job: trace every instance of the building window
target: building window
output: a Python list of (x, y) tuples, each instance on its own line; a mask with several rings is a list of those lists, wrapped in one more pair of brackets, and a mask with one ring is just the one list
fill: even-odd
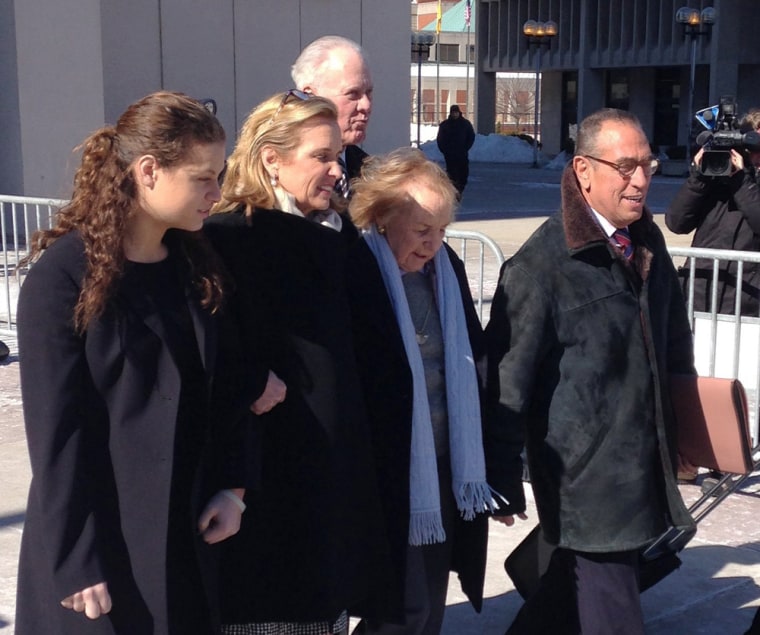
[(423, 89), (422, 114), (422, 123), (430, 124), (433, 123), (438, 123), (435, 114), (435, 89)]
[(459, 63), (459, 46), (455, 44), (439, 44), (439, 49), (440, 61), (444, 63)]
[(678, 133), (680, 94), (680, 69), (676, 67), (665, 67), (656, 69), (655, 84), (654, 127), (653, 144), (665, 152), (677, 145)]
[(624, 70), (611, 70), (608, 75), (607, 96), (607, 106), (611, 108), (615, 108), (623, 110), (629, 110), (629, 81), (627, 72)]

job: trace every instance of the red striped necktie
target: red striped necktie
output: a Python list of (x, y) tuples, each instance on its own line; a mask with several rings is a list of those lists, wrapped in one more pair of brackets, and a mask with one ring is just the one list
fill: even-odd
[(613, 240), (618, 248), (627, 260), (631, 260), (634, 250), (630, 236), (627, 228), (620, 229), (617, 229), (613, 234)]

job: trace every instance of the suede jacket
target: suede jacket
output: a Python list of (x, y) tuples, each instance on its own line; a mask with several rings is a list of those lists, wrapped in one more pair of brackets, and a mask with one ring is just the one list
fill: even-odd
[(489, 483), (510, 500), (501, 513), (514, 514), (526, 508), (521, 485), (521, 449), (525, 446), (539, 518), (548, 542), (574, 550), (600, 553), (638, 549), (671, 525), (691, 529), (694, 524), (680, 497), (675, 476), (675, 430), (668, 385), (669, 373), (694, 373), (692, 340), (683, 297), (662, 235), (647, 209), (629, 228), (636, 251), (629, 263), (610, 242), (586, 204), (571, 166), (562, 177), (560, 212), (547, 220), (503, 267), (486, 333), (489, 353), (487, 436)]

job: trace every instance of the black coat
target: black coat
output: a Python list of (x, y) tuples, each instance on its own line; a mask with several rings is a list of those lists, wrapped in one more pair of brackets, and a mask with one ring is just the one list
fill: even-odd
[(508, 497), (512, 505), (504, 511), (515, 513), (525, 509), (520, 480), (520, 450), (525, 436), (532, 486), (543, 531), (551, 543), (579, 551), (606, 552), (637, 549), (659, 534), (667, 523), (690, 529), (694, 524), (682, 502), (675, 479), (675, 430), (668, 385), (670, 372), (694, 373), (692, 340), (681, 290), (661, 232), (647, 212), (629, 227), (635, 248), (633, 267), (608, 240), (585, 203), (571, 166), (562, 175), (562, 211), (548, 219), (503, 267), (486, 332), (489, 350), (489, 408), (487, 444), (500, 459), (489, 464), (489, 483)]
[[(727, 178), (713, 178), (691, 175), (676, 195), (665, 218), (666, 224), (670, 230), (678, 234), (687, 234), (696, 229), (691, 247), (733, 250), (760, 251), (760, 193), (756, 178), (752, 173), (744, 171)], [(760, 309), (760, 263), (744, 263), (741, 308), (741, 315), (758, 317)], [(737, 262), (721, 261), (719, 267), (717, 313), (734, 314), (735, 308), (737, 273)], [(696, 263), (694, 295), (694, 310), (708, 312), (711, 308), (712, 278), (712, 260), (697, 259)], [(685, 278), (684, 289), (686, 293), (689, 268), (687, 263), (679, 273)]]
[(215, 215), (206, 222), (204, 230), (222, 256), (237, 285), (237, 314), (243, 333), (243, 343), (287, 384), (286, 400), (252, 422), (261, 437), (262, 465), (259, 490), (247, 492), (242, 531), (224, 544), (222, 621), (230, 623), (273, 621), (312, 621), (336, 618), (339, 612), (366, 598), (370, 581), (378, 572), (384, 554), (365, 410), (357, 375), (344, 273), (347, 240), (336, 231), (282, 211), (255, 209), (248, 224), (241, 211)]
[(345, 149), (346, 170), (348, 178), (352, 179), (359, 176), (363, 162), (369, 155), (361, 147), (354, 145), (347, 145)]
[[(82, 634), (167, 634), (166, 552), (175, 440), (181, 374), (168, 348), (169, 337), (158, 314), (145, 302), (143, 290), (122, 280), (104, 314), (80, 336), (72, 327), (73, 309), (79, 295), (85, 266), (83, 242), (75, 232), (60, 237), (31, 269), (20, 292), (18, 318), (21, 382), (32, 475), (19, 566), (16, 633), (33, 635)], [(232, 465), (243, 458), (223, 451), (228, 443), (237, 446), (239, 439), (219, 421), (211, 428), (197, 472), (192, 508), (195, 519), (212, 493), (221, 488), (245, 485), (236, 479)], [(186, 293), (210, 393), (212, 374), (218, 350), (216, 325), (188, 288)], [(114, 610), (95, 621), (60, 605), (61, 599), (101, 581), (108, 582)], [(213, 586), (215, 548), (196, 538), (196, 552), (208, 583), (209, 606), (213, 607), (218, 593)], [(218, 470), (219, 463), (229, 460), (228, 469)]]
[(472, 124), (461, 115), (458, 117), (451, 117), (441, 122), (437, 135), (437, 144), (448, 164), (449, 161), (458, 162), (467, 162), (468, 152), (474, 143), (475, 139), (475, 134)]
[[(359, 240), (351, 251), (348, 264), (348, 284), (358, 359), (359, 372), (367, 402), (371, 428), (373, 450), (381, 498), (391, 550), (392, 579), (377, 579), (382, 587), (374, 598), (370, 614), (383, 621), (397, 621), (402, 617), (410, 514), (409, 509), (410, 466), (413, 390), (411, 372), (398, 325), (377, 261), (364, 240)], [(487, 544), (487, 516), (480, 514), (472, 521), (458, 520), (453, 541), (453, 569), (459, 573), (463, 589), (477, 611), (481, 611)], [(461, 290), (471, 345), (476, 359), (482, 359), (485, 351), (482, 330), (474, 308), (463, 264), (448, 246), (444, 246), (456, 273)]]

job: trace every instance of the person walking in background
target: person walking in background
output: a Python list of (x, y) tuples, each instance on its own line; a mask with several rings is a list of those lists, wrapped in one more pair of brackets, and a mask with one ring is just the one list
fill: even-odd
[(351, 249), (347, 272), (359, 371), (370, 418), (373, 454), (390, 546), (391, 580), (379, 578), (365, 618), (353, 633), (357, 635), (438, 635), (443, 620), (450, 569), (459, 572), (463, 589), (477, 611), (481, 610), (486, 556), (488, 514), (492, 498), (485, 478), (478, 375), (475, 362), (484, 358), (483, 334), (472, 300), (463, 263), (443, 241), (445, 229), (453, 219), (457, 194), (443, 170), (416, 149), (404, 148), (366, 161), (350, 204), (352, 218), (365, 234)]
[(356, 42), (343, 37), (331, 35), (319, 38), (304, 48), (292, 67), (291, 75), (296, 87), (300, 90), (329, 99), (335, 104), (338, 112), (338, 121), (343, 149), (341, 159), (344, 175), (337, 183), (336, 190), (346, 200), (350, 195), (350, 180), (358, 176), (363, 162), (368, 155), (360, 146), (365, 140), (372, 108), (373, 83), (364, 51)]
[[(699, 168), (705, 151), (703, 147), (695, 155), (689, 176), (670, 205), (665, 217), (667, 227), (676, 234), (686, 234), (695, 231), (691, 246), (697, 248), (760, 251), (760, 190), (758, 186), (758, 169), (760, 165), (760, 151), (730, 149), (731, 174), (722, 178), (702, 175)], [(740, 315), (755, 317), (760, 316), (760, 263), (743, 263)], [(719, 265), (716, 313), (734, 315), (736, 303), (737, 262), (721, 261)], [(711, 299), (713, 290), (713, 269), (711, 260), (697, 259), (694, 289), (694, 310), (704, 312), (712, 311)], [(740, 132), (760, 131), (760, 110), (754, 109), (745, 116), (740, 125)], [(680, 272), (685, 277), (684, 292), (688, 293), (689, 268), (685, 265)]]
[(444, 157), (447, 173), (458, 192), (460, 198), (467, 184), (469, 173), (469, 160), (468, 153), (475, 140), (475, 133), (472, 125), (462, 114), (458, 105), (451, 105), (448, 118), (439, 125), (437, 136), (437, 144)]
[(385, 553), (364, 402), (358, 380), (345, 281), (345, 260), (349, 242), (341, 232), (342, 219), (331, 207), (334, 185), (342, 173), (338, 161), (342, 147), (336, 108), (331, 101), (293, 89), (265, 100), (248, 115), (228, 164), (221, 200), (203, 229), (224, 260), (236, 284), (235, 311), (248, 357), (263, 360), (287, 390), (285, 399), (251, 423), (260, 437), (261, 459), (260, 485), (246, 492), (248, 508), (238, 535), (224, 545), (221, 575), (223, 632), (232, 635), (342, 633), (348, 625), (348, 609), (367, 598), (372, 580), (383, 575)]
[(663, 236), (644, 203), (657, 162), (636, 116), (624, 111), (606, 108), (587, 117), (579, 126), (575, 156), (561, 178), (561, 211), (546, 221), (502, 268), (486, 332), (488, 351), (488, 408), (486, 446), (489, 451), (489, 483), (510, 501), (496, 515), (509, 526), (524, 509), (521, 450), (525, 446), (533, 491), (544, 537), (556, 547), (537, 591), (527, 599), (507, 633), (602, 634), (611, 633), (644, 634), (639, 587), (639, 550), (671, 526), (693, 532), (695, 525), (682, 500), (676, 482), (675, 426), (668, 386), (670, 373), (694, 373), (692, 339), (683, 296)]
[[(207, 547), (236, 533), (241, 519), (245, 463), (238, 454), (240, 439), (218, 414), (212, 420), (212, 379), (219, 354), (217, 320), (223, 300), (223, 280), (216, 259), (197, 233), (220, 193), (217, 180), (224, 167), (225, 135), (220, 123), (198, 102), (178, 93), (157, 92), (129, 106), (116, 125), (97, 130), (84, 143), (71, 201), (57, 213), (55, 227), (34, 234), (30, 259), (34, 262), (20, 291), (18, 317), (21, 387), (32, 475), (19, 564), (16, 625), (18, 635), (63, 634), (183, 635), (216, 633), (216, 595), (212, 573), (214, 551)], [(223, 404), (236, 374), (229, 366), (230, 377), (217, 379)]]

